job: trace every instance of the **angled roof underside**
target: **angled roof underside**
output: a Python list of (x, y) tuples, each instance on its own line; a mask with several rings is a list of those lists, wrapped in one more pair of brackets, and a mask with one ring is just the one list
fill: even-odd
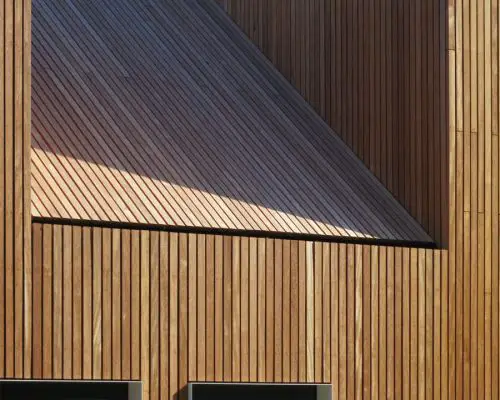
[(361, 239), (365, 238), (428, 243), (433, 241), (289, 84), (212, 1), (202, 0), (92, 0), (33, 0), (32, 103), (32, 214), (37, 217), (151, 224), (168, 226), (214, 228), (257, 232), (296, 233)]

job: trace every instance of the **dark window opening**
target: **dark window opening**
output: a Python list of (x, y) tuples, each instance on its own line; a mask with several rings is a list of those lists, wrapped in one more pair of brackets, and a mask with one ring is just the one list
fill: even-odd
[(190, 400), (318, 400), (318, 389), (317, 385), (272, 384), (219, 384), (196, 383), (192, 384)]
[(129, 400), (129, 384), (125, 382), (124, 383), (98, 382), (50, 382), (36, 381), (32, 382), (28, 381), (11, 381), (7, 382), (0, 382), (0, 400), (101, 400)]

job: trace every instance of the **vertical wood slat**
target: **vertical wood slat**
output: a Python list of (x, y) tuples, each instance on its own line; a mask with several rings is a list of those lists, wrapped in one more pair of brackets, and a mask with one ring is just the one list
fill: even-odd
[(222, 312), (223, 316), (223, 370), (222, 375), (224, 381), (231, 381), (232, 373), (232, 321), (232, 257), (232, 238), (228, 236), (223, 239), (223, 274), (223, 308)]
[(121, 379), (122, 369), (122, 356), (123, 356), (121, 344), (121, 322), (122, 318), (121, 289), (121, 271), (122, 267), (121, 263), (122, 255), (121, 249), (122, 239), (121, 231), (113, 230), (111, 232), (111, 272), (110, 276), (111, 282), (111, 354), (111, 375), (112, 379)]
[(82, 304), (82, 250), (82, 229), (78, 227), (72, 230), (73, 237), (72, 258), (70, 262), (70, 267), (72, 270), (72, 323), (72, 336), (73, 340), (72, 344), (73, 350), (73, 357), (72, 375), (73, 379), (82, 379)]
[(322, 319), (323, 331), (322, 335), (319, 335), (322, 341), (323, 353), (324, 355), (322, 360), (320, 360), (323, 370), (323, 374), (320, 380), (323, 381), (331, 381), (332, 369), (331, 364), (332, 360), (331, 356), (332, 352), (332, 328), (331, 323), (332, 319), (331, 316), (332, 312), (331, 299), (331, 288), (330, 284), (331, 280), (331, 248), (329, 244), (324, 244), (321, 246), (322, 250), (322, 265), (320, 266), (322, 269), (322, 286), (321, 291), (323, 296), (322, 300), (323, 310), (321, 317)]
[(232, 274), (231, 278), (232, 292), (232, 304), (231, 327), (231, 359), (232, 369), (231, 380), (236, 381), (241, 380), (241, 339), (242, 323), (243, 325), (241, 314), (241, 269), (240, 265), (241, 259), (240, 251), (241, 247), (241, 238), (232, 238)]
[[(206, 236), (199, 236), (197, 239), (196, 255), (197, 265), (197, 296), (198, 300), (197, 309), (197, 347), (197, 379), (201, 381), (205, 380), (206, 374), (206, 350), (207, 336), (206, 329), (207, 323), (206, 319), (207, 311), (206, 289), (207, 285), (206, 279), (207, 275), (206, 266), (207, 266), (206, 257)], [(242, 350), (243, 353), (245, 349), (249, 349), (246, 345)]]
[[(223, 381), (224, 342), (224, 297), (223, 293), (224, 279), (224, 237), (216, 236), (214, 240), (215, 255), (214, 259), (214, 316), (214, 377), (217, 382)], [(258, 349), (262, 354), (265, 348), (263, 344), (263, 340), (259, 337), (260, 345)], [(259, 315), (259, 326), (262, 327), (266, 326), (262, 322), (262, 311)], [(259, 292), (259, 310), (261, 310), (262, 298)], [(261, 280), (263, 268), (260, 262), (261, 268), (259, 275), (259, 280)], [(265, 330), (260, 329), (259, 334)], [(263, 356), (258, 359), (262, 360)], [(258, 287), (261, 289), (262, 285)]]
[(266, 289), (265, 293), (266, 299), (266, 331), (265, 346), (266, 350), (265, 354), (266, 362), (266, 368), (265, 379), (267, 382), (271, 382), (276, 379), (275, 374), (274, 355), (275, 351), (274, 334), (274, 323), (275, 319), (274, 310), (274, 303), (275, 267), (275, 244), (274, 240), (266, 240), (266, 258), (265, 264), (266, 278), (265, 276), (266, 284)]
[[(165, 255), (169, 253), (166, 247), (160, 248), (160, 234), (157, 232), (150, 232), (149, 249), (149, 306), (150, 317), (149, 328), (149, 353), (146, 354), (149, 369), (148, 373), (149, 377), (149, 394), (151, 400), (159, 399), (160, 395), (159, 373), (160, 365), (159, 354), (166, 352), (160, 347), (160, 313), (165, 313), (168, 319), (168, 314), (169, 302), (160, 302), (160, 296), (164, 293), (161, 289), (162, 284), (165, 285), (165, 279), (160, 279), (160, 264), (162, 260), (164, 265), (168, 262)], [(164, 333), (169, 336), (169, 329)], [(164, 343), (163, 346), (168, 346), (168, 343)]]
[(83, 360), (82, 371), (82, 375), (83, 379), (91, 379), (92, 377), (93, 350), (92, 341), (93, 336), (92, 327), (93, 282), (92, 281), (92, 250), (91, 227), (84, 227), (82, 234), (82, 302), (83, 306), (82, 315), (82, 356)]
[(111, 379), (112, 363), (112, 353), (111, 349), (112, 339), (111, 324), (112, 316), (111, 309), (113, 300), (112, 295), (112, 280), (111, 257), (111, 229), (102, 229), (102, 251), (101, 255), (102, 263), (102, 379)]
[(72, 331), (73, 303), (73, 294), (72, 259), (73, 245), (72, 241), (73, 237), (72, 232), (72, 228), (68, 226), (64, 226), (62, 230), (63, 231), (62, 246), (63, 250), (62, 259), (62, 278), (61, 282), (62, 290), (62, 319), (63, 347), (62, 351), (63, 379), (71, 379), (73, 366)]
[(187, 292), (188, 300), (188, 325), (187, 329), (188, 335), (188, 359), (190, 360), (188, 372), (188, 380), (193, 381), (197, 380), (197, 367), (198, 363), (197, 358), (197, 320), (197, 305), (198, 301), (197, 290), (198, 279), (197, 270), (197, 236), (193, 234), (188, 234), (188, 262), (188, 271)]
[(14, 378), (32, 378), (33, 350), (32, 342), (33, 304), (32, 270), (30, 190), (31, 106), (31, 26), (31, 1), (27, 0), (20, 1), (6, 0), (2, 2), (0, 14), (0, 40), (2, 47), (0, 54), (0, 91), (2, 99), (0, 107), (0, 123), (2, 127), (0, 137), (0, 290), (0, 339), (3, 344), (0, 353), (0, 376)]
[[(206, 379), (209, 381), (214, 381), (215, 377), (214, 369), (215, 359), (215, 342), (214, 338), (215, 332), (214, 322), (215, 318), (214, 312), (215, 298), (215, 280), (214, 259), (215, 257), (214, 236), (210, 235), (206, 237), (206, 290)], [(251, 351), (250, 357), (251, 363), (256, 361)], [(251, 325), (256, 330), (256, 322), (253, 320)], [(255, 283), (255, 280), (251, 279), (250, 284)], [(253, 299), (257, 299), (254, 293), (252, 293)], [(255, 301), (251, 303), (254, 305)], [(252, 270), (256, 271), (255, 268)]]
[[(43, 283), (42, 279), (43, 259), (43, 226), (38, 225), (34, 227), (32, 235), (36, 242), (36, 244), (33, 248), (33, 292), (32, 296), (34, 305), (33, 312), (33, 336), (32, 343), (34, 348), (41, 349), (42, 347), (42, 319), (43, 315), (41, 307), (42, 307), (42, 287)], [(40, 379), (42, 376), (42, 355), (40, 351), (33, 354), (32, 363), (33, 367), (32, 372), (33, 377)]]
[(277, 240), (274, 244), (274, 255), (271, 259), (271, 268), (274, 273), (274, 322), (274, 330), (273, 345), (274, 349), (271, 354), (274, 354), (274, 365), (275, 371), (273, 380), (279, 381), (283, 381), (283, 365), (284, 361), (283, 350), (283, 321), (285, 317), (283, 309), (283, 241)]
[(140, 376), (143, 381), (143, 396), (146, 398), (150, 398), (150, 369), (149, 360), (151, 352), (150, 341), (150, 326), (151, 322), (150, 317), (150, 270), (150, 234), (147, 230), (140, 232), (140, 291), (141, 318), (140, 323), (141, 328), (140, 331), (141, 346), (140, 351), (141, 355), (140, 364)]
[(282, 340), (282, 378), (283, 382), (290, 382), (291, 376), (291, 329), (294, 329), (291, 325), (291, 246), (291, 242), (288, 240), (284, 240), (282, 246), (282, 289)]
[[(48, 314), (61, 307), (63, 318), (60, 324), (69, 335), (61, 351), (57, 350), (55, 334), (53, 351), (54, 373), (46, 373), (42, 364), (33, 363), (33, 374), (43, 371), (44, 377), (57, 377), (59, 354), (63, 356), (63, 373), (75, 374), (75, 363), (82, 362), (81, 340), (75, 340), (74, 328), (68, 330), (74, 297), (80, 295), (74, 285), (62, 285), (65, 275), (83, 260), (81, 273), (86, 274), (85, 267), (97, 278), (90, 293), (93, 313), (92, 379), (101, 379), (123, 372), (124, 361), (133, 362), (125, 353), (122, 338), (118, 350), (113, 333), (118, 328), (115, 318), (111, 293), (129, 293), (123, 286), (131, 286), (135, 278), (123, 279), (123, 269), (118, 276), (114, 268), (129, 265), (132, 259), (137, 260), (141, 314), (138, 329), (131, 329), (131, 324), (121, 325), (120, 330), (130, 329), (130, 335), (140, 332), (141, 340), (139, 379), (144, 382), (144, 395), (153, 400), (164, 396), (183, 397), (190, 368), (203, 369), (209, 356), (199, 357), (201, 351), (208, 352), (207, 344), (211, 342), (213, 365), (209, 369), (222, 375), (221, 380), (233, 381), (234, 339), (239, 335), (239, 352), (249, 351), (249, 379), (276, 382), (276, 366), (283, 367), (284, 354), (290, 352), (290, 379), (298, 382), (302, 373), (310, 382), (336, 382), (335, 391), (340, 399), (351, 396), (399, 398), (403, 394), (425, 393), (426, 397), (434, 397), (442, 393), (442, 372), (449, 362), (442, 348), (448, 346), (443, 328), (441, 301), (448, 274), (446, 252), (438, 250), (415, 250), (301, 242), (236, 238), (160, 232), (137, 232), (92, 228), (92, 232), (75, 227), (34, 224), (33, 288), (35, 298), (49, 296), (45, 291), (52, 287), (50, 295), (54, 300), (48, 307)], [(290, 339), (283, 339), (284, 329), (278, 334), (259, 336), (257, 329), (243, 340), (243, 301), (233, 297), (238, 290), (240, 296), (248, 297), (248, 330), (252, 331), (251, 320), (258, 321), (260, 307), (252, 298), (258, 299), (266, 308), (261, 311), (261, 318), (268, 323), (267, 304), (271, 304), (273, 313), (284, 316), (283, 309), (304, 310), (303, 322), (289, 323)], [(200, 293), (213, 292), (205, 300), (215, 306), (208, 314), (221, 316), (213, 324), (211, 341), (190, 343), (190, 339), (201, 334), (188, 311), (195, 305), (189, 297), (194, 294), (197, 305)], [(227, 319), (231, 322), (230, 377), (225, 376), (225, 345), (223, 327)], [(266, 348), (269, 339), (274, 347), (279, 340), (283, 356), (269, 361), (267, 350), (257, 351), (262, 339)], [(208, 258), (213, 258), (203, 283), (189, 284), (191, 279)], [(116, 249), (123, 246), (123, 237), (131, 238), (130, 261), (125, 250), (118, 263), (114, 261)], [(43, 269), (53, 270), (53, 286), (44, 285)], [(273, 291), (258, 286), (268, 282), (268, 269), (273, 271)], [(281, 285), (281, 293), (290, 291), (281, 298), (281, 307), (277, 307), (275, 289)], [(275, 256), (282, 253), (279, 274), (268, 250)], [(330, 317), (323, 320), (321, 330), (317, 319), (324, 315), (328, 303)], [(47, 301), (41, 301), (39, 315), (45, 317)], [(317, 378), (317, 368), (330, 370), (330, 380), (322, 372)], [(324, 347), (331, 347), (331, 357), (324, 359)], [(54, 334), (58, 331), (56, 314), (52, 316)], [(301, 275), (307, 280), (303, 290), (299, 287)], [(231, 312), (224, 311), (228, 297), (231, 302)], [(249, 276), (248, 289), (244, 289), (243, 278)], [(274, 375), (267, 376), (269, 364), (273, 367)], [(231, 282), (231, 293), (221, 284)], [(321, 297), (317, 297), (317, 287), (323, 288)], [(235, 319), (233, 305), (240, 309)], [(96, 354), (102, 353), (102, 368)], [(33, 331), (34, 344), (38, 343), (37, 334)], [(295, 311), (290, 320), (301, 315)], [(82, 260), (75, 256), (82, 250)], [(59, 291), (65, 291), (68, 302)], [(91, 238), (92, 251), (87, 250)], [(237, 281), (241, 288), (234, 291)], [(280, 284), (275, 277), (282, 276)], [(83, 319), (82, 332), (86, 329)]]
[(63, 343), (62, 326), (63, 282), (62, 275), (63, 271), (62, 264), (63, 260), (62, 253), (63, 255), (62, 245), (63, 243), (62, 226), (53, 226), (52, 257), (53, 282), (52, 289), (53, 306), (52, 325), (53, 334), (52, 347), (53, 354), (52, 377), (56, 379), (62, 379), (63, 373)]
[[(134, 327), (141, 327), (141, 314), (140, 310), (141, 300), (141, 262), (140, 239), (140, 232), (136, 231), (132, 231), (131, 236), (131, 300), (130, 298), (131, 306), (131, 380), (138, 380), (140, 376), (141, 361), (140, 356), (140, 348), (141, 342), (140, 331), (135, 331)], [(99, 276), (97, 276), (97, 284), (99, 284)]]
[(131, 234), (129, 230), (123, 230), (121, 236), (121, 271), (119, 279), (120, 279), (120, 291), (119, 293), (121, 305), (120, 321), (121, 339), (121, 379), (126, 380), (130, 380), (131, 362), (131, 288)]
[[(189, 363), (188, 356), (188, 236), (185, 232), (179, 235), (179, 275), (178, 282), (179, 288), (178, 325), (178, 362), (179, 366), (178, 383), (178, 398), (181, 400), (188, 400), (185, 388), (188, 382), (188, 367)], [(228, 267), (230, 268), (230, 259)]]
[(93, 288), (91, 302), (92, 300), (92, 379), (99, 379), (102, 375), (102, 346), (103, 342), (102, 337), (102, 322), (103, 318), (102, 307), (102, 301), (103, 297), (102, 288), (102, 239), (103, 237), (101, 229), (94, 229), (92, 232), (92, 257), (90, 264), (92, 267), (92, 282)]
[(297, 382), (299, 379), (299, 344), (298, 346), (299, 338), (299, 260), (299, 241), (292, 241), (290, 251), (290, 382)]
[[(179, 258), (177, 237), (173, 237), (172, 240), (165, 233), (159, 233), (159, 270), (158, 274), (159, 284), (159, 289), (158, 302), (155, 306), (159, 313), (159, 326), (157, 343), (159, 348), (158, 361), (159, 367), (157, 377), (159, 382), (154, 386), (159, 388), (158, 395), (161, 399), (162, 393), (174, 393), (178, 384), (173, 377), (175, 377), (176, 369), (169, 369), (171, 362), (174, 366), (177, 362), (176, 357), (177, 353), (178, 339), (174, 337), (177, 334), (176, 329), (178, 318), (176, 307), (177, 303), (177, 299), (168, 300), (172, 292), (176, 296), (178, 269), (178, 262)], [(169, 341), (161, 340), (162, 336), (169, 338)]]

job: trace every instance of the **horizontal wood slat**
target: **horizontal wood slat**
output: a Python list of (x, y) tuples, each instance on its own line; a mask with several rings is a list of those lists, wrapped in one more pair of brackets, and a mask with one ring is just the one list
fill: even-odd
[(432, 240), (359, 160), (231, 22), (224, 12), (211, 1), (183, 0), (174, 5), (165, 1), (71, 2), (63, 5), (53, 0), (36, 0), (33, 9), (33, 216), (92, 221), (103, 221), (295, 234), (308, 234), (348, 238), (393, 240), (428, 243)]

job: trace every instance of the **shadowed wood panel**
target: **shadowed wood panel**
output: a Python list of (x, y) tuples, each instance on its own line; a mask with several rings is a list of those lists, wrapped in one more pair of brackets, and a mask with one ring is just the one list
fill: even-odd
[[(448, 181), (447, 172), (448, 152), (446, 130), (446, 69), (444, 53), (445, 16), (442, 1), (418, 0), (393, 1), (385, 0), (360, 1), (326, 0), (289, 1), (217, 0), (241, 29), (318, 113), (437, 242), (446, 245), (448, 225)], [(470, 109), (475, 111), (475, 125), (477, 125), (477, 103), (469, 102)], [(472, 62), (467, 75), (477, 72), (477, 63)]]
[[(35, 0), (33, 7), (33, 215), (38, 217), (251, 231), (431, 243), (431, 239), (369, 171), (214, 3), (200, 0), (183, 0), (175, 4), (159, 1), (100, 2), (96, 1), (60, 3), (53, 0)], [(128, 366), (122, 373), (129, 375)]]
[[(32, 294), (31, 247), (30, 163), (31, 131), (31, 0), (3, 0), (0, 7), (0, 41), (2, 45), (0, 53), (0, 231), (0, 376), (14, 378), (31, 377), (33, 373), (31, 355), (32, 339), (38, 340), (40, 356), (37, 362), (37, 374), (42, 374), (41, 353), (42, 320), (38, 331), (34, 338), (31, 334), (32, 314), (32, 304), (30, 296)], [(38, 303), (42, 302), (41, 281), (39, 287), (32, 290), (39, 296)], [(40, 278), (44, 272), (41, 265), (37, 273)], [(37, 249), (37, 256), (42, 257), (41, 249)]]

